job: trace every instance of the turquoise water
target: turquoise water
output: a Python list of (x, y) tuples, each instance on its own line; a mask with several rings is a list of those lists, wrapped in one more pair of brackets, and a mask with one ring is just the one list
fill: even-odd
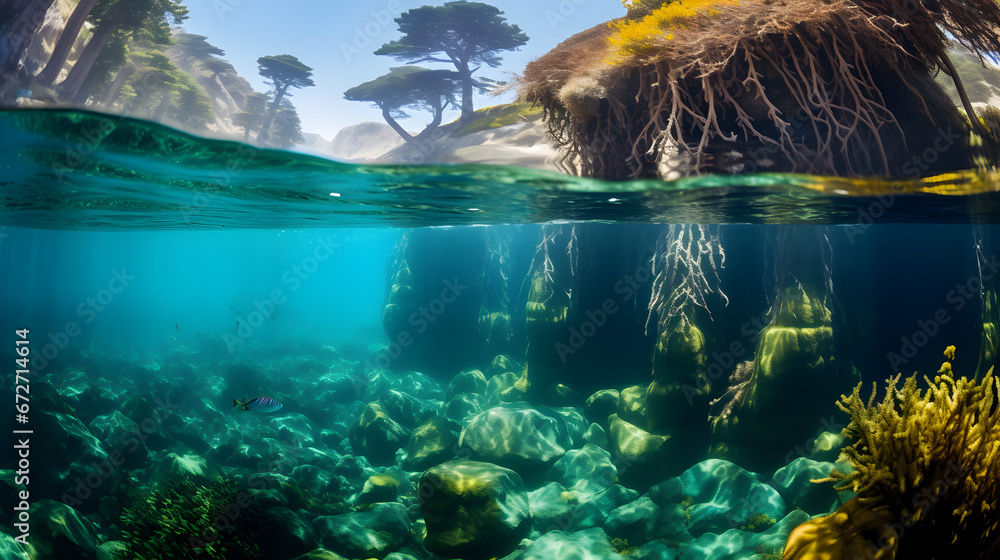
[[(28, 491), (32, 558), (91, 559), (121, 548), (127, 558), (414, 559), (776, 559), (794, 527), (842, 507), (854, 494), (809, 481), (854, 467), (840, 452), (849, 418), (833, 404), (862, 380), (868, 388), (899, 372), (933, 375), (955, 344), (954, 371), (981, 379), (997, 358), (996, 272), (997, 174), (980, 170), (900, 182), (770, 174), (613, 183), (517, 167), (345, 164), (308, 155), (192, 136), (162, 125), (81, 110), (0, 111), (0, 250), (3, 356), (16, 364), (16, 347), (30, 347), (30, 421), (3, 413), (4, 430), (31, 428), (30, 482), (16, 482), (17, 456), (3, 455), (1, 558), (25, 558), (13, 489)], [(242, 413), (239, 404), (270, 397), (284, 406), (271, 414)], [(742, 375), (754, 367), (756, 393), (746, 401)]]
[(201, 139), (159, 124), (122, 117), (68, 110), (0, 111), (0, 149), (5, 155), (5, 197), (2, 220), (5, 225), (46, 228), (216, 228), (417, 227), (455, 225), (541, 223), (558, 220), (657, 223), (866, 224), (876, 220), (881, 223), (995, 223), (998, 179), (995, 172), (971, 172), (917, 181), (852, 180), (785, 174), (759, 174), (747, 176), (702, 176), (670, 181), (607, 182), (524, 168), (475, 165), (352, 165), (292, 152), (266, 150), (234, 142)]

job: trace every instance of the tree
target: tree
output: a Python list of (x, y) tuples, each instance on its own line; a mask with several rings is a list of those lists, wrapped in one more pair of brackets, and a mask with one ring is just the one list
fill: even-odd
[(7, 96), (9, 91), (22, 69), (23, 61), (35, 33), (43, 26), (47, 12), (55, 0), (2, 0), (0, 4), (0, 98)]
[(201, 64), (202, 68), (209, 72), (210, 72), (209, 81), (214, 81), (217, 76), (221, 73), (235, 71), (234, 67), (228, 61), (215, 57), (211, 57), (202, 61)]
[(258, 136), (258, 142), (263, 143), (267, 138), (268, 132), (277, 111), (286, 95), (290, 96), (288, 89), (310, 87), (315, 85), (310, 77), (313, 69), (299, 61), (295, 56), (285, 54), (281, 55), (260, 57), (258, 61), (260, 75), (266, 78), (265, 83), (273, 88), (273, 99), (268, 112)]
[(36, 76), (35, 81), (44, 86), (50, 86), (58, 76), (66, 62), (72, 48), (79, 36), (81, 29), (97, 0), (81, 0), (67, 21), (62, 32), (44, 69)]
[(115, 33), (133, 37), (140, 34), (150, 37), (152, 41), (159, 43), (169, 43), (170, 32), (169, 27), (170, 23), (179, 24), (187, 17), (188, 10), (177, 0), (111, 0), (97, 3), (90, 13), (90, 18), (96, 25), (92, 36), (67, 77), (60, 86), (63, 96), (83, 103), (89, 95), (89, 88), (85, 87), (85, 83), (101, 51)]
[[(457, 72), (444, 70), (431, 70), (415, 66), (391, 68), (389, 73), (347, 90), (344, 94), (345, 99), (370, 102), (382, 110), (383, 119), (407, 142), (416, 142), (425, 138), (432, 131), (440, 125), (444, 109), (455, 102), (456, 84), (462, 78)], [(431, 122), (415, 137), (398, 124), (397, 119), (408, 118), (405, 108), (416, 108), (430, 111), (433, 115)]]
[(248, 140), (251, 129), (259, 129), (262, 125), (266, 116), (267, 106), (267, 98), (265, 94), (254, 92), (247, 96), (245, 101), (242, 106), (242, 111), (235, 114), (232, 118), (233, 125), (244, 129), (244, 141)]
[(497, 53), (501, 51), (517, 50), (529, 40), (518, 26), (507, 23), (502, 11), (491, 5), (476, 2), (454, 1), (439, 7), (425, 6), (407, 11), (395, 20), (403, 37), (385, 44), (374, 53), (389, 56), (408, 64), (416, 64), (422, 62), (440, 62), (453, 64), (461, 77), (462, 95), (462, 119), (471, 118), (474, 112), (472, 95), (474, 88), (484, 89), (488, 82), (475, 80), (472, 75), (484, 64), (492, 68), (499, 66), (502, 59)]
[(296, 109), (289, 99), (285, 98), (282, 102), (275, 115), (273, 122), (273, 132), (271, 135), (271, 140), (273, 144), (286, 149), (294, 144), (300, 144), (305, 141), (301, 130), (301, 122)]
[(225, 56), (225, 51), (209, 43), (206, 36), (187, 33), (177, 33), (173, 35), (174, 46), (179, 56), (188, 60), (201, 60), (215, 56)]

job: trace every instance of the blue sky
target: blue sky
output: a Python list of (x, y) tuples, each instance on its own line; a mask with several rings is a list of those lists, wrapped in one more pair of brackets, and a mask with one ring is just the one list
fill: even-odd
[[(402, 65), (388, 57), (376, 56), (371, 53), (383, 44), (399, 37), (396, 25), (389, 17), (422, 5), (441, 5), (444, 1), (388, 0), (353, 2), (344, 1), (292, 0), (271, 3), (260, 0), (199, 0), (186, 3), (191, 15), (183, 25), (187, 32), (207, 36), (210, 42), (226, 51), (225, 57), (259, 92), (266, 89), (257, 71), (256, 58), (267, 55), (292, 54), (314, 69), (315, 87), (294, 91), (293, 101), (299, 110), (305, 132), (316, 132), (330, 140), (341, 127), (365, 121), (382, 121), (380, 112), (367, 104), (343, 100), (344, 90), (388, 72), (388, 67)], [(519, 51), (502, 53), (503, 65), (498, 69), (482, 68), (480, 75), (504, 80), (503, 72), (520, 72), (527, 62), (543, 54), (570, 35), (624, 14), (624, 9), (618, 0), (494, 0), (490, 3), (503, 10), (508, 22), (519, 25), (531, 40)], [(477, 99), (476, 108), (511, 101), (512, 95), (499, 98), (484, 96)], [(406, 128), (420, 130), (422, 114), (401, 122)], [(449, 68), (442, 64), (426, 63), (426, 67)], [(458, 118), (455, 111), (449, 119)]]

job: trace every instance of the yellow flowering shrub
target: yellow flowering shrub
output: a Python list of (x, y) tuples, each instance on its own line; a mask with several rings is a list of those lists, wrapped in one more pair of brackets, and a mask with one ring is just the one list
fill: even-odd
[(738, 5), (737, 0), (677, 0), (663, 4), (641, 19), (631, 19), (623, 21), (616, 21), (608, 24), (617, 30), (608, 39), (615, 52), (611, 63), (619, 62), (630, 57), (648, 54), (655, 49), (655, 38), (662, 37), (669, 41), (673, 39), (673, 31), (683, 27), (693, 18), (704, 15), (713, 16), (717, 13), (713, 8), (722, 5)]

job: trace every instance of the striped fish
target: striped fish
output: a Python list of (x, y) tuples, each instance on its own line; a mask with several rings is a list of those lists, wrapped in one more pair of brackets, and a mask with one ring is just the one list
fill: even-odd
[(258, 413), (269, 413), (274, 412), (282, 408), (282, 404), (268, 397), (258, 397), (245, 402), (241, 402), (233, 398), (234, 408), (241, 407), (243, 411), (246, 411)]

